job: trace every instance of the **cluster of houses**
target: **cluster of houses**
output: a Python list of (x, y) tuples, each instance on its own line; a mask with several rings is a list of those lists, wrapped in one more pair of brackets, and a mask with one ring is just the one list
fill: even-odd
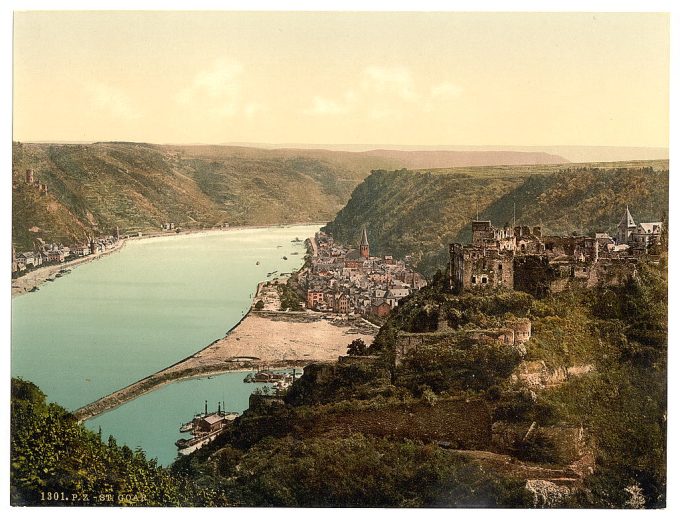
[(367, 316), (385, 317), (398, 305), (398, 301), (427, 284), (424, 277), (411, 269), (402, 261), (397, 261), (391, 256), (371, 257), (367, 232), (364, 227), (358, 249), (348, 248), (336, 243), (332, 237), (322, 232), (316, 232), (312, 246), (313, 252), (311, 264), (300, 272), (299, 279), (306, 292), (306, 305), (308, 309), (345, 314), (357, 314)]
[(640, 256), (655, 252), (662, 240), (663, 222), (651, 222), (636, 224), (627, 206), (614, 237), (606, 233), (596, 233), (592, 236), (543, 236), (539, 226), (506, 226), (502, 228), (495, 228), (490, 221), (477, 220), (472, 222), (472, 242), (466, 245), (455, 243), (450, 245), (449, 277), (451, 290), (457, 291), (501, 287), (523, 291), (539, 296), (562, 291), (574, 283), (587, 287), (599, 285), (618, 285), (635, 273), (637, 263)]
[(65, 262), (67, 260), (99, 253), (104, 252), (116, 246), (120, 239), (118, 228), (115, 235), (96, 237), (91, 237), (87, 242), (70, 247), (55, 243), (49, 244), (38, 239), (39, 244), (36, 250), (17, 253), (14, 246), (12, 250), (12, 276), (17, 276), (26, 270), (38, 267), (44, 264), (56, 264)]

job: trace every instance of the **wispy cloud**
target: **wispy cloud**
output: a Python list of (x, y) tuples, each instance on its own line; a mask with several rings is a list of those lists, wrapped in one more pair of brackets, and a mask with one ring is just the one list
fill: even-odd
[(314, 96), (312, 100), (312, 106), (304, 111), (306, 114), (315, 115), (339, 115), (348, 113), (350, 110), (350, 104), (346, 101), (337, 101), (318, 96)]
[(199, 71), (188, 86), (180, 91), (177, 96), (177, 102), (186, 105), (192, 105), (198, 103), (203, 103), (207, 100), (216, 114), (224, 116), (233, 116), (238, 112), (241, 93), (241, 77), (243, 70), (241, 63), (221, 59), (216, 61), (210, 68)]
[(362, 87), (366, 90), (371, 90), (383, 93), (393, 93), (403, 100), (409, 101), (413, 101), (417, 100), (419, 96), (415, 92), (413, 79), (409, 69), (402, 66), (369, 66), (363, 71)]
[(459, 86), (449, 82), (445, 82), (439, 84), (432, 87), (430, 93), (432, 98), (456, 98), (460, 96), (462, 92), (462, 88)]
[(93, 82), (87, 86), (87, 92), (91, 106), (95, 110), (101, 113), (106, 113), (117, 119), (126, 120), (131, 120), (138, 119), (141, 115), (132, 102), (123, 90), (110, 84), (99, 82)]
[(321, 95), (314, 96), (311, 101), (311, 106), (304, 110), (305, 115), (330, 116), (352, 113), (362, 113), (371, 119), (377, 120), (400, 119), (405, 113), (414, 111), (430, 112), (436, 110), (440, 104), (450, 102), (461, 95), (462, 91), (461, 87), (449, 81), (444, 81), (430, 87), (423, 85), (418, 86), (410, 69), (404, 66), (381, 66), (373, 65), (365, 68), (359, 73), (353, 89), (347, 90), (343, 96), (334, 98)]
[(254, 102), (247, 102), (243, 107), (243, 112), (247, 118), (254, 118), (257, 114), (265, 112), (268, 110), (266, 106), (260, 103)]

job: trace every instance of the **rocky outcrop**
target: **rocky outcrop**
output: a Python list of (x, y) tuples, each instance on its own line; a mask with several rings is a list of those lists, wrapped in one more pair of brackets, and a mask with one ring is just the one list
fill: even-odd
[(547, 480), (528, 480), (525, 487), (533, 496), (533, 508), (553, 508), (563, 506), (566, 499), (571, 492), (569, 487), (563, 485), (559, 485)]
[(595, 369), (592, 364), (567, 367), (549, 368), (543, 360), (538, 361), (525, 361), (520, 364), (515, 372), (511, 377), (512, 380), (532, 389), (540, 389), (559, 385), (565, 382), (571, 377), (579, 377), (588, 373)]

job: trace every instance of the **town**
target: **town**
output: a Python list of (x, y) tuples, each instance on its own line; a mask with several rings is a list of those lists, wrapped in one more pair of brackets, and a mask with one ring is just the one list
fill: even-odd
[(317, 232), (310, 241), (313, 252), (310, 265), (300, 270), (299, 279), (303, 288), (306, 292), (306, 305), (308, 309), (343, 314), (357, 314), (367, 317), (385, 318), (397, 305), (399, 301), (427, 284), (426, 279), (406, 265), (405, 261), (395, 259), (391, 256), (371, 257), (367, 231), (365, 227), (362, 232), (358, 249), (349, 248), (336, 243), (332, 237), (323, 232)]
[(28, 270), (49, 264), (59, 264), (64, 262), (102, 253), (118, 247), (121, 237), (117, 228), (114, 235), (91, 237), (81, 244), (71, 247), (55, 243), (46, 243), (38, 237), (35, 250), (16, 253), (14, 246), (12, 250), (12, 277), (16, 278)]

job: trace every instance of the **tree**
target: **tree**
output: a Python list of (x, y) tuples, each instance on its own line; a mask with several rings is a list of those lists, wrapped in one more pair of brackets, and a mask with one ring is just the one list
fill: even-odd
[(348, 345), (348, 349), (347, 351), (348, 355), (353, 356), (364, 356), (368, 354), (368, 347), (363, 340), (359, 338), (354, 340)]

